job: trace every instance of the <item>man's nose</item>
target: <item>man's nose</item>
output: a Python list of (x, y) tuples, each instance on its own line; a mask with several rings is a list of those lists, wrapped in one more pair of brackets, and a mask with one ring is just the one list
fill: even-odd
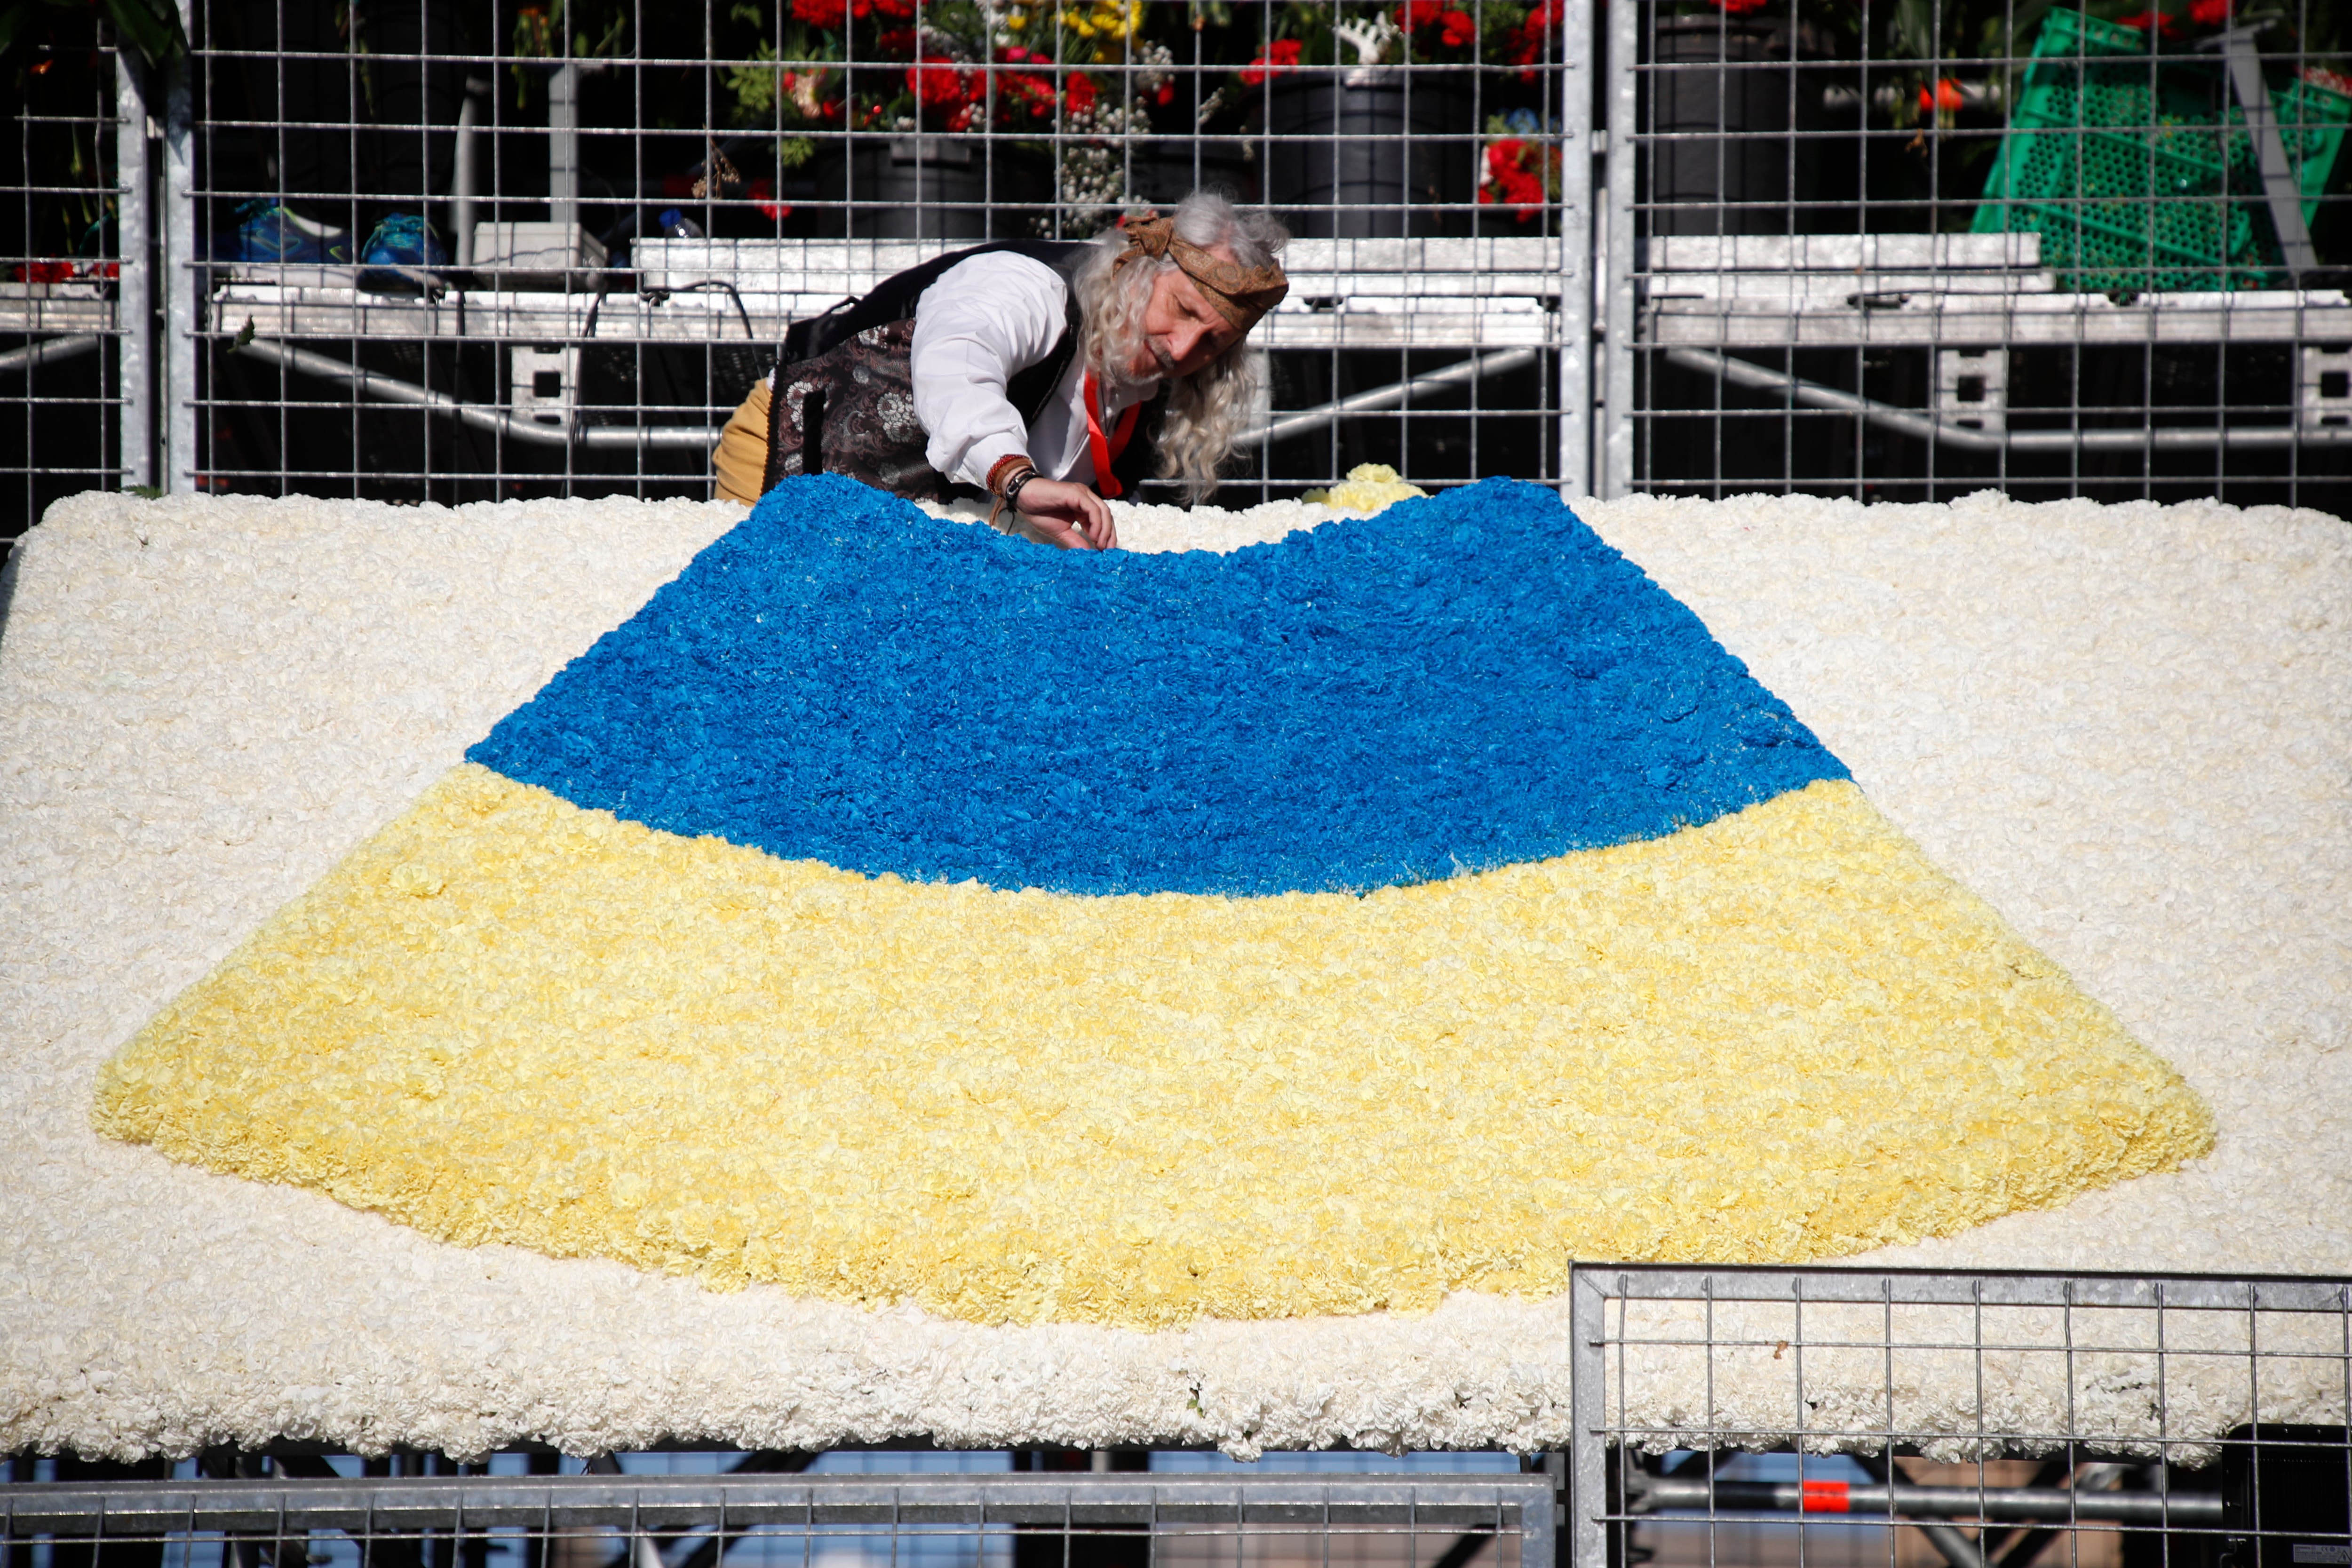
[(1168, 336), (1168, 347), (1171, 357), (1180, 363), (1191, 357), (1205, 334), (1205, 327), (1196, 322), (1184, 322), (1179, 324)]

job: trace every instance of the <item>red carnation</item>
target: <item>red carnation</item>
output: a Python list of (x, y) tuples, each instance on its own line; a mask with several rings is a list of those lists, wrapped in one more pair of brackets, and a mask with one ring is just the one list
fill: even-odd
[(1922, 113), (1932, 114), (1939, 110), (1958, 111), (1963, 107), (1964, 101), (1959, 84), (1951, 79), (1941, 79), (1935, 85), (1932, 95), (1928, 87), (1923, 85), (1918, 90), (1918, 103)]
[(1506, 41), (1505, 51), (1509, 63), (1523, 67), (1532, 66), (1542, 58), (1548, 36), (1558, 31), (1564, 20), (1566, 0), (1543, 0), (1528, 15), (1520, 26), (1515, 38)]
[(1297, 68), (1301, 54), (1301, 45), (1297, 39), (1280, 39), (1272, 41), (1239, 75), (1244, 85), (1258, 86), (1270, 76)]
[(846, 0), (792, 0), (791, 11), (794, 18), (808, 25), (825, 30), (839, 30), (846, 19)]
[(962, 74), (953, 65), (927, 63), (908, 68), (906, 77), (908, 86), (923, 108), (951, 109), (961, 106), (966, 99), (966, 85)]
[(2225, 26), (2232, 16), (2231, 0), (2192, 0), (2189, 12), (2191, 23), (2200, 26), (2213, 27)]
[(779, 221), (792, 213), (792, 207), (776, 203), (772, 179), (762, 177), (751, 182), (747, 192), (748, 196), (771, 221)]
[(1080, 115), (1094, 108), (1097, 95), (1097, 88), (1090, 79), (1083, 74), (1074, 73), (1067, 79), (1064, 99), (1070, 112)]

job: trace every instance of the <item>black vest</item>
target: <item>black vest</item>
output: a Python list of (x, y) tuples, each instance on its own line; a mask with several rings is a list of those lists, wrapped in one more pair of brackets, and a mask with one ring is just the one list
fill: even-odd
[[(1045, 358), (1014, 374), (1008, 383), (1007, 397), (1026, 426), (1034, 426), (1076, 355), (1083, 334), (1075, 280), (1077, 271), (1097, 246), (1091, 241), (1007, 240), (985, 244), (952, 252), (887, 278), (862, 298), (845, 300), (819, 315), (792, 323), (784, 335), (772, 385), (781, 391), (792, 367), (817, 358), (869, 328), (913, 319), (929, 287), (955, 266), (978, 255), (1006, 252), (1042, 261), (1062, 277), (1067, 291), (1065, 328)], [(1139, 415), (1135, 432), (1112, 469), (1129, 494), (1150, 469), (1154, 446), (1153, 435), (1165, 388)], [(783, 424), (772, 411), (761, 493), (775, 488), (784, 476), (779, 432)], [(821, 435), (809, 430), (803, 439), (821, 448)], [(815, 422), (822, 425), (822, 403), (814, 410)]]

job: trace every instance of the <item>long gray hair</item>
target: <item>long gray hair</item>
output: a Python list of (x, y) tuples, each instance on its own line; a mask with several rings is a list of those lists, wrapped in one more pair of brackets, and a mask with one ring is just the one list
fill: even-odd
[[(1249, 423), (1264, 377), (1264, 356), (1244, 340), (1201, 371), (1174, 382), (1158, 437), (1158, 471), (1160, 478), (1181, 478), (1190, 500), (1198, 502), (1216, 490), (1221, 468)], [(1173, 258), (1142, 259), (1115, 271), (1116, 261), (1129, 247), (1121, 231), (1114, 229), (1104, 235), (1074, 279), (1084, 322), (1082, 347), (1088, 364), (1106, 379), (1119, 379), (1143, 344), (1145, 310), (1159, 273), (1178, 269)], [(1183, 199), (1172, 215), (1177, 237), (1208, 250), (1225, 247), (1244, 267), (1265, 266), (1277, 256), (1289, 237), (1282, 223), (1262, 209), (1237, 209), (1226, 196), (1213, 191), (1198, 191)]]

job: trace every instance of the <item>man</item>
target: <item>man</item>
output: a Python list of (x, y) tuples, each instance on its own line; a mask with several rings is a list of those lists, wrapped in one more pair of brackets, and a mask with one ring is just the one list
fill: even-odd
[(1195, 500), (1208, 494), (1250, 415), (1260, 367), (1242, 345), (1251, 326), (1287, 291), (1276, 257), (1287, 235), (1268, 215), (1238, 210), (1221, 195), (1195, 192), (1170, 216), (1134, 221), (1092, 243), (1010, 242), (962, 251), (889, 279), (856, 303), (792, 329), (779, 369), (754, 389), (726, 426), (716, 458), (719, 497), (747, 503), (793, 473), (839, 472), (916, 500), (944, 500), (961, 485), (992, 495), (992, 521), (1063, 548), (1114, 548), (1117, 531), (1105, 499), (1121, 495), (1149, 471), (1181, 479)]

